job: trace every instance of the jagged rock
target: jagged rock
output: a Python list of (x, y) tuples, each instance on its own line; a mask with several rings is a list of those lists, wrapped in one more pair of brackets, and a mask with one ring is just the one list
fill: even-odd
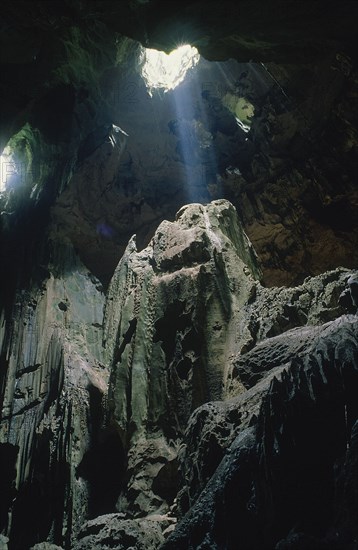
[[(254, 252), (239, 223), (234, 208), (226, 201), (215, 201), (205, 207), (198, 204), (189, 205), (179, 211), (175, 223), (163, 222), (147, 248), (141, 252), (136, 252), (135, 241), (131, 241), (116, 271), (109, 288), (105, 319), (106, 354), (113, 358), (109, 394), (109, 403), (113, 421), (121, 434), (124, 447), (130, 448), (128, 470), (133, 476), (128, 482), (128, 495), (125, 499), (136, 512), (148, 509), (144, 501), (150, 490), (154, 478), (158, 479), (159, 471), (169, 473), (169, 464), (175, 459), (177, 446), (191, 412), (202, 403), (223, 396), (226, 374), (226, 359), (235, 347), (236, 329), (239, 322), (240, 311), (249, 298), (258, 275)], [(148, 445), (144, 455), (151, 473), (140, 467), (143, 446)], [(153, 495), (149, 504), (160, 507), (161, 499)], [(245, 341), (246, 332), (238, 338)]]
[(75, 550), (105, 550), (109, 548), (116, 548), (119, 550), (156, 550), (164, 541), (161, 526), (167, 526), (171, 522), (163, 518), (152, 517), (139, 519), (124, 519), (122, 514), (109, 514), (95, 519), (86, 523), (82, 528), (78, 536), (78, 541), (73, 548)]
[[(281, 377), (282, 371), (289, 365), (292, 358), (301, 358), (314, 351), (318, 339), (328, 330), (329, 324), (319, 325), (320, 319), (336, 315), (341, 312), (336, 301), (341, 288), (345, 286), (350, 278), (350, 272), (338, 270), (309, 280), (303, 285), (292, 289), (257, 289), (256, 299), (247, 309), (261, 320), (256, 325), (258, 341), (251, 351), (243, 350), (231, 359), (233, 367), (231, 378), (228, 384), (226, 396), (238, 394), (238, 397), (230, 398), (224, 401), (211, 403), (198, 408), (189, 421), (185, 439), (186, 443), (185, 453), (182, 449), (179, 455), (182, 475), (185, 480), (185, 488), (182, 492), (180, 506), (184, 509), (193, 502), (215, 470), (233, 440), (239, 432), (249, 426), (253, 417), (258, 415), (259, 409), (264, 396), (269, 389), (272, 377)], [(266, 322), (276, 327), (276, 316), (288, 302), (296, 304), (291, 310), (296, 312), (292, 317), (299, 327), (284, 332), (278, 336), (264, 338), (273, 331)], [(267, 302), (261, 301), (260, 294), (262, 290), (266, 300), (269, 296), (276, 308), (267, 310)], [(301, 307), (303, 302), (306, 306), (305, 315), (301, 318), (295, 309)], [(325, 305), (320, 312), (319, 303), (319, 294)], [(254, 325), (249, 316), (245, 322), (250, 326)], [(331, 301), (324, 301), (327, 294), (332, 296)], [(307, 324), (308, 317), (316, 326)], [(307, 295), (311, 298), (310, 303), (305, 299)], [(304, 319), (305, 325), (299, 326)]]
[(39, 285), (35, 283), (32, 288), (17, 295), (17, 301), (9, 319), (2, 313), (0, 334), (1, 356), (1, 377), (3, 388), (1, 403), (0, 442), (2, 499), (1, 520), (2, 528), (6, 527), (9, 513), (11, 520), (11, 537), (14, 548), (20, 548), (46, 538), (53, 529), (55, 542), (68, 543), (72, 535), (87, 516), (89, 505), (89, 483), (77, 471), (86, 452), (95, 441), (101, 420), (101, 399), (107, 392), (108, 372), (103, 365), (102, 334), (104, 295), (97, 289), (99, 282), (78, 262), (71, 248), (57, 247), (55, 265), (61, 265), (60, 271), (54, 265), (49, 267), (50, 273)]
[[(5, 528), (9, 510), (12, 521), (11, 542), (15, 549), (46, 540), (70, 548), (81, 528), (75, 548), (112, 546), (159, 547), (169, 535), (168, 545), (201, 547), (201, 528), (197, 531), (196, 520), (205, 522), (207, 544), (220, 546), (224, 521), (221, 516), (228, 502), (243, 510), (244, 522), (252, 498), (258, 512), (246, 522), (258, 534), (264, 529), (273, 544), (290, 544), (290, 540), (309, 540), (317, 534), (297, 531), (289, 516), (281, 531), (274, 524), (282, 509), (294, 509), (295, 496), (283, 502), (280, 481), (273, 479), (276, 458), (288, 477), (287, 455), (292, 459), (291, 440), (299, 438), (295, 470), (302, 485), (300, 460), (310, 462), (304, 453), (306, 443), (298, 422), (301, 417), (305, 427), (312, 413), (314, 431), (322, 430), (319, 444), (327, 450), (333, 436), (338, 439), (326, 459), (337, 461), (337, 482), (322, 467), (321, 486), (336, 484), (340, 498), (329, 500), (336, 508), (339, 533), (353, 533), (353, 519), (340, 511), (350, 510), (355, 493), (350, 493), (348, 479), (353, 479), (354, 446), (345, 459), (335, 422), (342, 426), (342, 399), (350, 422), (355, 414), (351, 392), (355, 378), (340, 380), (349, 370), (350, 350), (354, 360), (357, 318), (353, 315), (342, 316), (345, 307), (354, 312), (356, 273), (342, 268), (311, 278), (296, 288), (266, 288), (260, 285), (257, 258), (231, 203), (221, 199), (205, 206), (196, 203), (181, 208), (174, 222), (163, 221), (147, 248), (138, 253), (134, 236), (130, 241), (112, 279), (105, 302), (98, 280), (89, 274), (70, 249), (54, 245), (55, 256), (40, 284), (33, 282), (29, 290), (19, 295), (12, 322), (4, 314), (1, 327), (4, 394), (0, 446), (2, 496), (1, 522)], [(245, 479), (257, 474), (256, 494), (249, 497), (246, 488), (238, 502), (224, 480), (240, 478), (243, 467)], [(321, 407), (332, 425), (332, 434), (327, 433)], [(329, 537), (325, 508), (321, 514), (327, 530), (318, 540)], [(271, 429), (279, 443), (278, 452), (271, 446)], [(235, 534), (228, 529), (228, 540), (236, 544)], [(289, 439), (288, 446), (280, 438), (282, 429)], [(340, 298), (348, 287), (350, 301)], [(184, 517), (180, 525), (175, 529), (175, 517)], [(197, 533), (189, 544), (191, 529)], [(312, 498), (309, 492), (296, 498)], [(312, 447), (312, 428), (307, 428)], [(312, 465), (313, 471), (318, 457), (314, 454)], [(272, 521), (265, 516), (272, 509)], [(252, 548), (263, 543), (258, 538)]]
[[(252, 273), (258, 274), (253, 252), (238, 222), (233, 207), (226, 201), (215, 201), (206, 207), (196, 204), (184, 207), (178, 214), (176, 223), (163, 222), (148, 247), (141, 252), (136, 252), (135, 241), (131, 241), (123, 258), (119, 264), (109, 289), (105, 319), (105, 331), (106, 349), (109, 357), (114, 357), (110, 384), (113, 415), (125, 440), (133, 435), (137, 437), (149, 426), (166, 425), (168, 412), (178, 430), (182, 430), (190, 413), (200, 401), (221, 395), (225, 374), (222, 370), (223, 358), (228, 352), (227, 340), (233, 337), (235, 321), (241, 306), (246, 303), (255, 283)], [(178, 400), (176, 411), (168, 411), (165, 394), (172, 389)]]
[[(257, 418), (248, 398), (245, 405), (238, 401), (234, 416), (229, 404), (221, 405), (228, 417), (219, 414), (217, 427), (214, 415), (208, 416), (208, 406), (195, 412), (191, 420), (191, 432), (201, 433), (203, 413), (209, 424), (204, 428), (204, 447), (201, 451), (199, 462), (194, 459), (196, 471), (211, 467), (215, 472), (191, 508), (162, 548), (168, 549), (221, 548), (291, 548), (303, 549), (309, 546), (327, 548), (345, 548), (354, 543), (356, 532), (356, 512), (347, 503), (353, 504), (357, 499), (356, 489), (347, 493), (348, 484), (354, 480), (352, 454), (356, 443), (353, 426), (357, 418), (356, 393), (358, 378), (358, 317), (347, 315), (327, 324), (316, 333), (314, 342), (301, 356), (296, 356), (272, 377), (260, 398), (259, 411)], [(216, 456), (217, 468), (213, 465), (212, 442), (205, 434), (210, 432), (210, 422), (218, 447), (221, 440), (215, 435), (224, 429), (231, 435), (232, 445)], [(239, 425), (243, 410), (251, 416), (251, 425), (243, 424), (234, 440), (230, 423)], [(298, 525), (301, 534), (287, 535)], [(349, 510), (345, 525), (343, 510)], [(257, 390), (262, 391), (263, 382), (259, 382)], [(281, 543), (282, 535), (290, 538)], [(249, 391), (255, 393), (256, 385)]]
[(43, 543), (39, 543), (33, 546), (30, 550), (63, 550), (62, 547), (50, 543), (44, 542)]
[[(271, 411), (280, 417), (280, 408), (264, 409), (278, 388), (268, 378), (276, 376), (285, 388), (293, 352), (305, 372), (305, 356), (312, 352), (323, 323), (331, 323), (346, 309), (353, 315), (357, 307), (357, 282), (344, 269), (315, 279), (295, 292), (260, 287), (251, 251), (240, 245), (237, 254), (234, 234), (227, 234), (222, 222), (211, 218), (208, 231), (202, 209), (194, 222), (187, 209), (176, 224), (164, 223), (147, 252), (128, 251), (113, 283), (107, 308), (106, 349), (102, 349), (102, 314), (88, 310), (104, 303), (98, 282), (66, 254), (55, 263), (67, 265), (60, 273), (42, 252), (55, 232), (63, 245), (68, 238), (88, 267), (106, 286), (132, 232), (137, 232), (139, 250), (147, 244), (160, 220), (173, 218), (177, 209), (186, 202), (230, 198), (258, 254), (267, 286), (300, 284), (308, 274), (318, 274), (340, 265), (353, 269), (358, 263), (356, 166), (357, 138), (356, 2), (298, 2), (276, 1), (172, 2), (133, 0), (118, 2), (6, 2), (2, 4), (0, 62), (2, 66), (0, 153), (8, 142), (13, 150), (17, 174), (9, 185), (0, 178), (0, 409), (0, 530), (9, 525), (10, 547), (19, 550), (46, 539), (68, 547), (83, 521), (119, 509), (134, 515), (177, 508), (180, 513), (196, 500), (235, 437), (243, 465), (257, 447), (260, 422), (269, 424)], [(347, 546), (353, 541), (354, 475), (356, 448), (352, 437), (347, 455), (337, 465), (335, 526), (340, 537), (345, 533), (347, 544), (333, 533), (312, 533), (286, 519), (291, 506), (282, 506), (287, 529), (273, 536), (276, 546)], [(200, 69), (175, 92), (149, 96), (139, 73), (141, 45), (171, 51), (179, 39), (196, 45), (204, 56)], [(176, 499), (181, 468), (187, 475), (188, 506), (183, 493)], [(182, 446), (189, 425), (187, 448), (204, 469), (196, 473)], [(129, 134), (126, 151), (110, 131), (120, 126)], [(227, 543), (221, 531), (207, 534), (209, 548), (214, 548), (216, 535)], [(109, 366), (111, 370), (109, 411), (106, 398)], [(268, 498), (263, 505), (275, 515), (277, 509)], [(203, 422), (202, 442), (194, 427)], [(270, 448), (264, 458), (269, 461), (278, 449)], [(269, 496), (277, 477), (265, 487)], [(250, 498), (242, 517), (253, 507)], [(228, 60), (214, 65), (206, 59)], [(214, 523), (220, 524), (220, 505)], [(217, 240), (226, 242), (222, 251)]]
[(152, 437), (148, 434), (146, 438), (142, 437), (136, 442), (129, 446), (127, 457), (127, 464), (126, 475), (127, 485), (117, 501), (116, 509), (141, 517), (145, 514), (156, 513), (164, 513), (168, 511), (168, 505), (172, 504), (173, 500), (177, 493), (179, 481), (177, 459), (177, 443), (169, 442), (162, 436)]
[[(212, 474), (232, 441), (258, 412), (263, 398), (270, 386), (268, 374), (271, 370), (278, 376), (294, 356), (303, 357), (312, 347), (323, 329), (320, 324), (345, 313), (338, 299), (352, 275), (351, 271), (340, 269), (306, 280), (300, 287), (267, 289), (260, 285), (254, 256), (232, 208), (227, 201), (215, 201), (208, 206), (190, 205), (180, 210), (174, 223), (163, 221), (146, 250), (137, 253), (135, 239), (131, 240), (111, 282), (106, 309), (105, 336), (107, 355), (113, 358), (109, 392), (110, 413), (128, 452), (126, 488), (117, 503), (118, 509), (126, 513), (147, 514), (152, 510), (165, 511), (178, 490), (178, 456), (185, 487), (180, 493), (178, 504), (182, 511), (193, 502)], [(186, 434), (187, 452), (184, 459), (181, 444), (188, 418), (195, 409)], [(239, 395), (230, 401), (210, 403), (200, 408), (200, 404), (217, 399), (227, 399)], [(162, 477), (161, 483), (169, 487), (168, 495), (156, 486)]]
[(233, 369), (235, 373), (234, 380), (239, 380), (247, 387), (251, 387), (260, 377), (260, 372), (265, 373), (273, 366), (277, 366), (277, 358), (281, 365), (294, 355), (298, 354), (310, 344), (320, 330), (322, 323), (335, 319), (349, 310), (349, 312), (356, 311), (351, 307), (345, 308), (340, 302), (340, 295), (347, 286), (352, 278), (352, 272), (344, 269), (338, 269), (307, 280), (301, 285), (293, 288), (276, 288), (268, 289), (257, 284), (255, 295), (245, 309), (245, 322), (251, 333), (251, 339), (236, 357), (232, 358)]

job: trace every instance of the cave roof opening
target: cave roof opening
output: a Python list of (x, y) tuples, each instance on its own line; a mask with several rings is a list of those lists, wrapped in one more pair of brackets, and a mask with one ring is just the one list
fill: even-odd
[(189, 45), (182, 45), (177, 48), (168, 54), (164, 52), (153, 49), (143, 49), (142, 56), (142, 75), (151, 96), (154, 89), (162, 89), (164, 92), (175, 89), (184, 79), (189, 69), (194, 68), (199, 61), (200, 55), (197, 49)]
[(13, 153), (10, 147), (6, 146), (0, 156), (0, 194), (6, 191), (9, 184), (18, 173), (18, 168), (16, 163), (14, 159)]

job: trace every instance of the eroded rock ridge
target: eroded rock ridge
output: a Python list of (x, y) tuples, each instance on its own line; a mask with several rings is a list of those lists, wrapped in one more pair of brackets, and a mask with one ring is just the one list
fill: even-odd
[(206, 204), (191, 204), (180, 209), (174, 222), (163, 221), (145, 250), (137, 251), (135, 237), (131, 238), (105, 296), (101, 285), (78, 260), (71, 247), (53, 243), (53, 254), (41, 282), (18, 294), (11, 317), (3, 313), (1, 327), (1, 511), (2, 544), (12, 549), (45, 548), (45, 541), (67, 549), (148, 548), (303, 548), (349, 548), (355, 541), (357, 380), (357, 272), (341, 268), (306, 280), (300, 287), (267, 289), (261, 285), (257, 257), (233, 206), (225, 199)]

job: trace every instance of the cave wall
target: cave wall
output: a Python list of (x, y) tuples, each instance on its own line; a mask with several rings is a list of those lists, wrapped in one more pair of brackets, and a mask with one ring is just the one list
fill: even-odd
[[(106, 543), (121, 545), (135, 544), (138, 548), (199, 547), (202, 542), (213, 546), (222, 544), (223, 528), (227, 535), (226, 548), (242, 541), (245, 548), (262, 546), (261, 530), (268, 549), (293, 536), (330, 545), (334, 523), (339, 544), (354, 539), (354, 514), (345, 488), (355, 481), (349, 453), (354, 453), (353, 426), (357, 416), (355, 400), (357, 364), (357, 273), (341, 268), (306, 280), (300, 287), (271, 289), (261, 286), (256, 255), (230, 202), (220, 199), (205, 206), (194, 204), (181, 208), (174, 222), (162, 222), (147, 248), (138, 252), (133, 237), (115, 272), (105, 297), (100, 282), (82, 265), (71, 248), (54, 241), (49, 271), (42, 284), (18, 293), (10, 320), (2, 318), (2, 382), (3, 394), (0, 450), (2, 461), (2, 529), (10, 540), (9, 548), (23, 548), (46, 540), (65, 548), (106, 548)], [(236, 486), (241, 493), (241, 469), (246, 460), (258, 465), (249, 468), (258, 487), (236, 499)], [(325, 503), (318, 522), (309, 523), (306, 503), (312, 501), (312, 482)], [(236, 509), (247, 530), (238, 534), (230, 518)], [(296, 498), (284, 491), (292, 484), (302, 505), (295, 507)], [(229, 480), (230, 496), (221, 496), (226, 486), (219, 476)], [(239, 507), (255, 510), (249, 522)], [(220, 510), (231, 509), (224, 522)], [(296, 456), (297, 465), (291, 470), (291, 456)], [(294, 479), (281, 478), (293, 470)], [(306, 477), (305, 463), (311, 474)]]
[[(355, 26), (357, 4), (277, 2), (224, 4), (168, 3), (155, 2), (6, 3), (2, 5), (1, 44), (1, 144), (12, 146), (19, 169), (1, 197), (0, 389), (1, 529), (0, 545), (18, 550), (46, 542), (65, 548), (107, 548), (107, 544), (141, 548), (262, 548), (350, 548), (355, 539), (355, 435), (356, 339), (357, 193), (355, 184), (357, 140)], [(203, 57), (196, 79), (189, 77), (178, 93), (149, 96), (139, 73), (140, 44), (169, 50), (183, 40), (195, 44)], [(248, 133), (238, 126), (225, 98), (227, 92), (255, 108)], [(184, 136), (194, 136), (189, 159), (183, 155)], [(175, 97), (187, 106), (173, 121)], [(309, 517), (315, 507), (321, 509), (314, 523)], [(185, 103), (187, 96), (196, 99), (193, 108)]]
[[(31, 9), (23, 3), (3, 4), (2, 66), (0, 138), (3, 146), (9, 143), (14, 149), (21, 172), (6, 196), (1, 195), (3, 261), (32, 234), (26, 248), (37, 249), (50, 216), (64, 237), (70, 239), (85, 264), (107, 285), (132, 233), (137, 233), (139, 247), (146, 246), (161, 220), (172, 219), (182, 204), (228, 198), (237, 208), (260, 258), (266, 285), (299, 284), (306, 276), (319, 274), (338, 265), (354, 267), (357, 261), (356, 131), (357, 86), (354, 19), (356, 3), (331, 4), (328, 10), (319, 1), (309, 7), (305, 4), (273, 2), (267, 10), (253, 3), (223, 4), (208, 3), (203, 20), (199, 21), (200, 3), (168, 8), (157, 2), (67, 4), (31, 2)], [(139, 39), (144, 46), (171, 49), (173, 40), (195, 44), (204, 57), (195, 78), (189, 78), (176, 92), (149, 96), (139, 72), (140, 44), (132, 39)], [(250, 102), (254, 110), (249, 133), (240, 130), (224, 99), (227, 93)], [(109, 150), (113, 125), (119, 127), (118, 149)], [(186, 145), (192, 156), (184, 160), (181, 149), (193, 134), (195, 141)], [(9, 279), (13, 279), (32, 268), (21, 265)], [(199, 140), (207, 139), (212, 144), (204, 152)], [(176, 114), (175, 102), (186, 105)], [(172, 119), (182, 120), (175, 131)], [(17, 234), (17, 244), (8, 244)], [(23, 259), (12, 258), (11, 266)]]
[[(72, 532), (87, 514), (89, 493), (86, 480), (79, 479), (77, 470), (86, 451), (95, 444), (101, 422), (100, 418), (101, 398), (107, 388), (107, 373), (103, 363), (101, 331), (104, 301), (98, 282), (77, 260), (71, 248), (59, 245), (55, 253), (62, 267), (60, 271), (50, 265), (47, 277), (40, 285), (33, 284), (28, 291), (18, 291), (10, 318), (1, 318), (1, 378), (2, 384), (1, 453), (4, 464), (2, 471), (2, 482), (9, 496), (2, 504), (2, 529), (11, 529), (12, 543), (16, 548), (23, 548), (32, 543), (52, 533), (53, 538), (70, 541)], [(7, 509), (12, 509), (10, 524)], [(13, 471), (13, 477), (7, 477), (8, 470)]]

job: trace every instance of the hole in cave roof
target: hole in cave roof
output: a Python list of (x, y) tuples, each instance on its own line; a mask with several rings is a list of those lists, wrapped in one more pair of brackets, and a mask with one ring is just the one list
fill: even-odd
[(6, 146), (3, 151), (3, 152), (0, 156), (0, 193), (6, 192), (7, 185), (11, 180), (14, 176), (18, 174), (18, 168), (15, 162), (11, 148), (8, 146)]
[(188, 70), (196, 66), (200, 59), (200, 55), (195, 47), (188, 45), (182, 45), (168, 54), (164, 52), (153, 49), (143, 49), (142, 60), (142, 75), (151, 96), (153, 89), (162, 89), (166, 91), (175, 89), (184, 79)]

